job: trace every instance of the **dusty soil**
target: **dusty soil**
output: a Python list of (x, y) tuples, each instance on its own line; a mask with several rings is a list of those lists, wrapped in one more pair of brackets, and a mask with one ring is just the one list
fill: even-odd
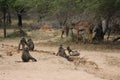
[[(53, 53), (57, 53), (58, 47), (58, 45), (54, 46), (46, 45), (42, 44), (42, 41), (44, 40), (38, 41), (34, 41), (35, 45), (35, 50), (39, 50), (37, 51), (30, 51), (30, 53), (33, 57), (37, 59), (37, 62), (31, 62), (31, 61), (26, 63), (22, 62), (21, 57), (21, 55), (22, 51), (18, 52), (17, 49), (17, 48), (19, 40), (17, 37), (17, 39), (5, 40), (0, 42), (0, 80), (120, 80), (120, 53), (119, 49), (117, 52), (108, 52), (96, 51), (92, 51), (80, 50), (81, 55), (79, 56), (81, 57), (83, 56), (89, 60), (94, 62), (98, 65), (99, 69), (95, 69), (94, 65), (89, 64), (85, 65), (81, 64), (77, 66), (74, 65), (73, 62), (70, 62), (65, 59), (55, 55), (44, 52), (47, 51)], [(79, 52), (79, 49), (78, 50)]]

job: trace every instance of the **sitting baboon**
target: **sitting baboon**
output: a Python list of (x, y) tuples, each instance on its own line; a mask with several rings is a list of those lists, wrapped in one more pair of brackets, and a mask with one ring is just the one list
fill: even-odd
[(73, 51), (68, 45), (67, 49), (70, 56), (79, 56), (81, 54), (77, 51)]
[(34, 44), (32, 40), (33, 39), (28, 39), (27, 44), (27, 45), (30, 51), (31, 49), (33, 52), (34, 48)]
[(67, 56), (65, 50), (61, 44), (59, 47), (58, 53), (57, 51), (57, 56), (61, 56), (62, 57), (67, 58)]
[(19, 51), (20, 49), (21, 44), (22, 46), (22, 51), (25, 47), (26, 44), (27, 46), (27, 44), (26, 40), (23, 36), (20, 40), (18, 48)]
[(29, 52), (29, 48), (27, 47), (23, 49), (22, 56), (21, 57), (23, 62), (29, 62), (27, 61), (32, 60), (34, 62), (38, 61), (37, 60), (31, 56)]

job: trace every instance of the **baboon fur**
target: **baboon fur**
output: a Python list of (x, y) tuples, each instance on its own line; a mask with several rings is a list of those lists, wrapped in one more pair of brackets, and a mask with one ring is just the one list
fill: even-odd
[(25, 38), (23, 36), (20, 40), (18, 47), (18, 49), (19, 51), (22, 44), (22, 51), (25, 47), (25, 44), (27, 47), (27, 43)]
[(62, 57), (67, 58), (67, 56), (65, 50), (62, 45), (60, 45), (57, 53), (57, 56), (61, 56)]
[(67, 49), (70, 56), (79, 56), (81, 54), (77, 51), (73, 51), (68, 45)]
[(28, 39), (27, 44), (27, 45), (30, 51), (31, 49), (33, 52), (34, 48), (34, 44), (32, 40), (33, 39)]
[(29, 60), (32, 60), (34, 62), (38, 61), (37, 60), (31, 56), (29, 52), (29, 48), (27, 47), (23, 49), (22, 56), (21, 57), (23, 62), (29, 62)]

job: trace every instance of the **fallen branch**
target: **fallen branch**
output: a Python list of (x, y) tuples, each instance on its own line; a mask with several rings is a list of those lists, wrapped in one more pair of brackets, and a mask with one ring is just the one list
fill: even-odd
[(55, 53), (53, 52), (41, 50), (34, 50), (34, 51), (42, 53), (45, 53), (55, 55)]
[(119, 40), (120, 38), (120, 37), (118, 37), (114, 39), (113, 42), (115, 42)]

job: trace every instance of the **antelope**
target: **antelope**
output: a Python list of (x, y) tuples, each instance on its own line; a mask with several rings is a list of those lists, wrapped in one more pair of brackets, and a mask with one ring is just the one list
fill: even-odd
[(82, 20), (76, 23), (72, 23), (72, 28), (76, 30), (77, 32), (77, 43), (79, 39), (78, 40), (80, 33), (80, 31), (86, 31), (84, 32), (88, 33), (88, 40), (90, 44), (92, 42), (93, 32), (93, 24), (87, 21)]

